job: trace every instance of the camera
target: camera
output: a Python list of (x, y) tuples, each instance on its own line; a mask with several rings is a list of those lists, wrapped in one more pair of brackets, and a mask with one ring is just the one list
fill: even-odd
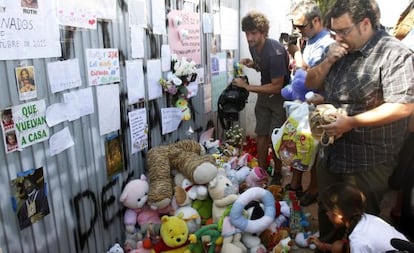
[(293, 33), (289, 35), (288, 38), (288, 45), (292, 44), (297, 45), (298, 39), (300, 39), (301, 35), (298, 33)]

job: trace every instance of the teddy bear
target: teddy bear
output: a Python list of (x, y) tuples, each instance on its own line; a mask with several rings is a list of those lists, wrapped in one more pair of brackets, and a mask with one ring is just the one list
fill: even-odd
[(186, 251), (189, 243), (188, 238), (189, 234), (188, 229), (184, 220), (182, 219), (183, 215), (182, 213), (177, 216), (171, 216), (165, 215), (161, 217), (161, 222), (162, 220), (160, 231), (160, 235), (161, 237), (158, 243), (155, 244), (151, 250), (151, 253), (155, 253), (170, 252), (171, 249), (175, 253), (182, 253)]
[(249, 253), (266, 253), (267, 251), (266, 247), (261, 243), (261, 241), (260, 237), (252, 233), (244, 232), (242, 235), (242, 241), (247, 248)]
[(311, 91), (305, 87), (306, 71), (302, 69), (297, 69), (291, 83), (282, 88), (281, 93), (282, 97), (288, 100), (294, 101), (295, 100), (299, 100), (303, 102), (306, 100), (305, 96), (307, 92)]
[(237, 187), (235, 187), (231, 181), (226, 175), (224, 169), (220, 168), (215, 178), (209, 182), (208, 187), (208, 191), (210, 196), (213, 201), (213, 205), (212, 212), (213, 223), (221, 224), (220, 225), (223, 238), (222, 253), (244, 253), (248, 251), (241, 241), (241, 231), (237, 229), (231, 224), (230, 219), (228, 215), (231, 209), (231, 205), (235, 202), (238, 197)]
[(120, 244), (119, 243), (115, 243), (107, 252), (108, 253), (124, 253), (124, 251)]
[(187, 178), (181, 173), (177, 172), (174, 177), (174, 182), (176, 186), (180, 186), (186, 191), (189, 198), (193, 200), (198, 199), (203, 200), (207, 198), (208, 194), (207, 186), (205, 185), (197, 185)]
[(171, 204), (173, 193), (172, 171), (176, 170), (181, 173), (192, 182), (195, 184), (202, 185), (206, 184), (216, 177), (217, 173), (217, 168), (214, 157), (210, 155), (201, 155), (205, 150), (197, 141), (186, 139), (171, 144), (158, 146), (149, 150), (147, 154), (147, 165), (149, 177), (149, 183), (148, 204), (154, 209), (162, 209)]
[(289, 230), (286, 228), (275, 230), (268, 228), (263, 231), (259, 236), (263, 245), (267, 248), (268, 251), (272, 251), (276, 245), (278, 245), (281, 240), (285, 238), (289, 237)]
[[(142, 235), (146, 233), (150, 226), (153, 232), (153, 236), (157, 236), (161, 222), (160, 216), (163, 214), (158, 211), (160, 210), (154, 210), (150, 208), (147, 204), (149, 185), (146, 177), (143, 173), (140, 178), (129, 181), (125, 186), (120, 196), (120, 201), (126, 208), (124, 215), (124, 221), (127, 239), (131, 237), (136, 235), (137, 233)], [(126, 241), (126, 245), (123, 247), (130, 247), (134, 248), (135, 243), (130, 241)], [(139, 225), (140, 229), (138, 232), (135, 225)], [(140, 235), (137, 235), (138, 240)]]

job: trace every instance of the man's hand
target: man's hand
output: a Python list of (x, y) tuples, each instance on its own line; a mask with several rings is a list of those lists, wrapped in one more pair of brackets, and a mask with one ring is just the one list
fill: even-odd
[(327, 60), (332, 64), (347, 54), (348, 54), (348, 48), (349, 46), (347, 44), (343, 43), (335, 42), (337, 43), (334, 43), (329, 46), (329, 50), (327, 56)]
[(320, 127), (326, 130), (326, 134), (330, 136), (335, 136), (335, 140), (336, 139), (340, 137), (345, 133), (353, 129), (352, 121), (352, 117), (342, 114), (338, 112), (336, 112), (331, 116), (336, 117), (336, 120), (330, 124), (322, 125)]
[(252, 59), (244, 58), (240, 60), (239, 63), (246, 66), (246, 67), (253, 68), (254, 68), (255, 65), (253, 60)]
[(237, 77), (239, 78), (234, 78), (232, 82), (232, 84), (236, 86), (241, 88), (245, 88), (247, 91), (248, 89), (249, 84), (246, 82), (244, 78), (241, 78)]

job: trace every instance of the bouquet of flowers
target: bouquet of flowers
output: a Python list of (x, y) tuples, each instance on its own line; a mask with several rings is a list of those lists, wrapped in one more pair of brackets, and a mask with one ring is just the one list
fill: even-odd
[(190, 82), (195, 81), (197, 74), (196, 63), (193, 61), (188, 61), (185, 56), (180, 59), (177, 58), (177, 55), (173, 54), (171, 58), (171, 68), (172, 72), (168, 73), (167, 79), (162, 78), (158, 81), (162, 87), (164, 91), (172, 95), (176, 95), (186, 98), (188, 93), (187, 86)]

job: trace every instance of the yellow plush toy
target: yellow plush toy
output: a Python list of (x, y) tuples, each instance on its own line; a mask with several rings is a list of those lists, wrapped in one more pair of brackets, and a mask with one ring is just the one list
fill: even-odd
[(198, 142), (194, 140), (182, 140), (172, 144), (158, 146), (149, 150), (147, 156), (147, 162), (149, 178), (149, 183), (148, 204), (154, 209), (162, 209), (167, 207), (171, 202), (173, 194), (173, 182), (171, 173), (174, 169), (181, 173), (194, 184), (203, 185), (208, 183), (217, 176), (217, 167), (215, 163), (215, 159), (210, 155), (201, 155), (204, 150)]
[(189, 235), (187, 226), (185, 221), (182, 219), (183, 215), (181, 212), (178, 216), (170, 216), (164, 215), (161, 219), (162, 222), (160, 230), (161, 240), (151, 249), (151, 253), (184, 253), (188, 248), (189, 241), (188, 240), (188, 235)]

